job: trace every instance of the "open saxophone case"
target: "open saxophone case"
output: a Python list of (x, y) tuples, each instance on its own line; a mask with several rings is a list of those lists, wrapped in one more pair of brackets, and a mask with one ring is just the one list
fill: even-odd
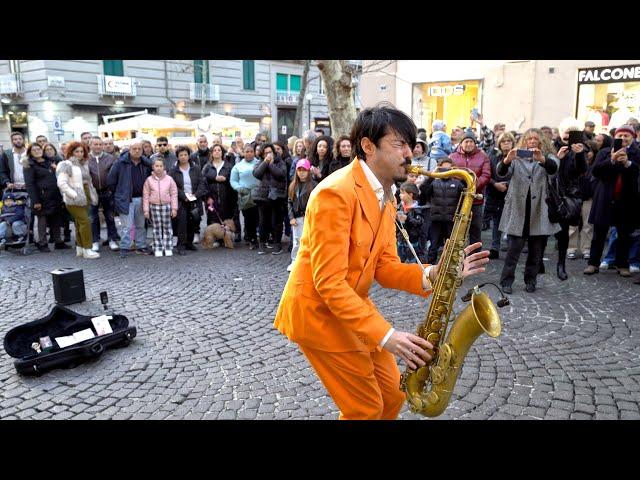
[[(127, 316), (107, 313), (92, 316), (79, 314), (60, 304), (76, 303), (84, 301), (84, 286), (80, 297), (71, 286), (79, 281), (73, 277), (69, 287), (61, 282), (63, 295), (56, 291), (56, 304), (47, 316), (13, 328), (6, 333), (4, 340), (4, 349), (8, 354), (16, 359), (14, 364), (18, 373), (25, 375), (37, 375), (58, 368), (73, 368), (84, 362), (96, 359), (110, 348), (127, 346), (136, 335), (136, 327), (130, 324)], [(101, 299), (106, 312), (107, 296), (106, 292), (101, 292)], [(81, 278), (82, 271), (63, 272), (65, 277), (78, 272)], [(69, 300), (66, 291), (70, 292), (76, 298)], [(54, 275), (54, 287), (57, 280)]]

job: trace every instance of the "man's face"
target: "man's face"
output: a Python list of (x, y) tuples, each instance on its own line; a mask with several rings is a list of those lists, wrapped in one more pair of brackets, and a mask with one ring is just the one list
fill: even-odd
[(452, 142), (457, 143), (463, 135), (463, 130), (457, 127), (456, 127), (452, 129), (451, 138)]
[(89, 146), (91, 135), (90, 133), (86, 133), (81, 136), (81, 140), (85, 145)]
[(39, 136), (36, 140), (36, 143), (42, 147), (47, 143), (47, 138), (43, 136)]
[(423, 146), (419, 141), (414, 148), (413, 151), (414, 158), (415, 157), (419, 157), (423, 155), (424, 153)]
[(108, 138), (103, 141), (103, 145), (104, 149), (107, 153), (113, 153), (114, 151), (114, 146), (113, 139)]
[(503, 134), (505, 131), (505, 125), (496, 125), (494, 132), (496, 138)]
[(632, 143), (634, 138), (633, 137), (630, 133), (626, 132), (620, 132), (615, 135), (616, 140), (617, 139), (622, 139), (622, 143), (623, 147), (628, 147)]
[(390, 184), (394, 182), (404, 182), (407, 178), (406, 166), (410, 164), (412, 153), (410, 145), (399, 135), (395, 132), (391, 132), (380, 139), (377, 146), (370, 142), (375, 151), (370, 154), (367, 151), (367, 162), (373, 168), (375, 168), (377, 174), (381, 176), (380, 181), (384, 184)]
[(222, 143), (220, 136), (216, 136), (218, 135), (214, 136), (212, 141), (212, 145), (221, 145)]
[(142, 145), (139, 143), (135, 143), (137, 144), (132, 144), (129, 149), (130, 154), (131, 158), (135, 159), (139, 159), (142, 155)]
[(595, 125), (585, 125), (584, 131), (590, 134), (593, 134), (595, 130)]
[(208, 139), (207, 141), (206, 137), (200, 137), (198, 140), (198, 146), (199, 150), (203, 151), (207, 149), (208, 147)]
[(90, 145), (91, 152), (95, 155), (99, 155), (103, 152), (104, 146), (102, 140), (98, 139), (92, 139)]
[(20, 149), (24, 147), (24, 138), (20, 135), (13, 135), (15, 136), (11, 137), (12, 144), (16, 149)]
[(470, 153), (474, 151), (476, 147), (474, 140), (467, 138), (462, 141), (461, 146), (463, 151), (467, 153)]
[(158, 151), (163, 154), (167, 152), (168, 150), (168, 142), (166, 141), (158, 141), (157, 143)]

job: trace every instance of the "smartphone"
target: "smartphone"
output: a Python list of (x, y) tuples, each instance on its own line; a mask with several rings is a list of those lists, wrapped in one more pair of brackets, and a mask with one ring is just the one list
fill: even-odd
[(477, 120), (478, 118), (479, 113), (477, 108), (473, 108), (471, 112), (471, 115), (474, 120)]
[(517, 154), (516, 156), (520, 158), (533, 158), (533, 151), (528, 150), (524, 149), (517, 149)]
[(569, 146), (576, 144), (579, 144), (583, 142), (583, 136), (584, 136), (582, 131), (570, 131), (569, 134), (569, 141), (568, 139)]
[(613, 146), (613, 150), (614, 152), (619, 150), (623, 148), (622, 143), (622, 139), (614, 139)]
[(232, 141), (231, 143), (231, 147), (234, 148), (236, 147), (237, 143), (236, 141)]

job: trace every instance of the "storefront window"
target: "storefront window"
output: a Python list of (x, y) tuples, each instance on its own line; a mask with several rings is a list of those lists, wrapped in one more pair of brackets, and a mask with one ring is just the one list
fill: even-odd
[(580, 122), (593, 121), (596, 125), (596, 131), (606, 133), (612, 128), (618, 127), (626, 122), (631, 117), (640, 118), (640, 66), (631, 65), (616, 67), (606, 67), (578, 70), (578, 96), (576, 117)]
[(413, 118), (417, 126), (426, 129), (430, 134), (432, 130), (432, 123), (436, 120), (444, 120), (448, 131), (457, 126), (465, 127), (470, 125), (470, 115), (473, 108), (479, 108), (479, 99), (480, 81), (473, 80), (465, 81), (442, 82), (414, 84), (414, 97)]

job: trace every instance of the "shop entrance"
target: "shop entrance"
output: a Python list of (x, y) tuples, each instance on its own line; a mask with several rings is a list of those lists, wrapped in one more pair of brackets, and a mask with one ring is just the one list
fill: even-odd
[(5, 118), (9, 121), (10, 132), (14, 132), (14, 131), (22, 133), (26, 143), (29, 143), (29, 137), (28, 118), (27, 105), (17, 104), (16, 105), (4, 106), (5, 114)]
[(444, 120), (447, 132), (456, 126), (465, 127), (470, 125), (470, 115), (473, 108), (479, 108), (479, 97), (480, 81), (471, 80), (469, 81), (439, 82), (418, 84), (414, 85), (414, 99), (415, 99), (413, 116), (418, 126), (424, 128), (430, 135), (432, 131), (432, 123), (436, 120)]

